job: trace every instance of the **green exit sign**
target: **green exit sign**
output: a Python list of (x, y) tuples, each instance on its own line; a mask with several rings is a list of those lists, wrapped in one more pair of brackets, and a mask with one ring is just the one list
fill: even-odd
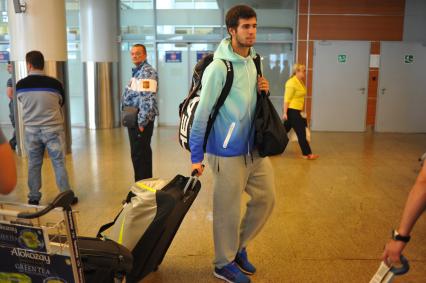
[(339, 54), (338, 57), (338, 62), (341, 63), (346, 63), (347, 61), (347, 55), (345, 54)]
[(404, 57), (404, 61), (406, 64), (410, 64), (414, 62), (414, 55), (405, 55)]

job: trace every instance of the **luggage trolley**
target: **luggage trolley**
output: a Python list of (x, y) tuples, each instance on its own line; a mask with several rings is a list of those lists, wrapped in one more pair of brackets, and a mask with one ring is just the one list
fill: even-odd
[(123, 246), (111, 240), (88, 237), (77, 237), (77, 227), (71, 205), (74, 195), (73, 191), (67, 191), (58, 195), (53, 202), (45, 207), (13, 203), (0, 203), (0, 283), (96, 283), (100, 282), (107, 283), (120, 282), (132, 270), (133, 258), (130, 251)]
[(75, 194), (69, 190), (58, 195), (53, 202), (45, 207), (13, 203), (0, 203), (0, 282), (41, 283), (85, 283), (82, 263), (77, 243), (77, 227), (72, 210), (70, 206)]

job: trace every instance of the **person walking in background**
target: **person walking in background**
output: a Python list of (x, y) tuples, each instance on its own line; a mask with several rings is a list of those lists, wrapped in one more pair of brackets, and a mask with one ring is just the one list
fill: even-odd
[(153, 133), (155, 117), (159, 114), (157, 103), (157, 82), (158, 78), (156, 70), (147, 62), (147, 54), (146, 47), (141, 44), (134, 44), (131, 50), (131, 57), (132, 61), (135, 66), (132, 70), (132, 77), (129, 83), (126, 87), (122, 97), (122, 110), (126, 107), (133, 107), (137, 109), (137, 115), (134, 127), (128, 127), (128, 132), (131, 150), (131, 155), (134, 171), (134, 177), (135, 181), (150, 178), (152, 177), (152, 159), (151, 138)]
[[(38, 51), (31, 51), (26, 54), (26, 63), (28, 76), (17, 82), (16, 87), (16, 92), (17, 98), (22, 104), (25, 141), (25, 145), (28, 157), (28, 168), (29, 204), (38, 205), (41, 198), (41, 170), (43, 162), (43, 156), (46, 148), (51, 159), (56, 177), (56, 182), (61, 192), (70, 189), (67, 171), (65, 165), (65, 144), (64, 119), (62, 111), (62, 107), (65, 102), (65, 96), (62, 84), (57, 79), (44, 75), (44, 57), (42, 53)], [(78, 203), (78, 198), (74, 197), (73, 204)]]
[(407, 199), (400, 223), (398, 229), (392, 232), (392, 238), (386, 245), (382, 257), (383, 261), (390, 266), (399, 263), (402, 252), (411, 238), (410, 234), (416, 222), (426, 208), (426, 166), (424, 163), (413, 187), (412, 188)]
[(318, 158), (318, 155), (313, 154), (309, 143), (306, 136), (306, 129), (307, 125), (306, 118), (302, 118), (301, 112), (304, 108), (305, 101), (305, 97), (307, 93), (304, 82), (306, 69), (304, 65), (298, 64), (294, 64), (292, 72), (292, 76), (287, 81), (285, 85), (283, 112), (284, 125), (288, 133), (293, 128), (296, 133), (301, 150), (302, 150), (303, 158), (310, 160), (314, 160)]
[[(257, 55), (253, 47), (256, 41), (257, 15), (251, 7), (244, 5), (238, 5), (231, 8), (226, 15), (226, 24), (228, 32), (231, 38), (223, 39), (214, 54), (214, 59), (204, 71), (199, 103), (195, 114), (189, 142), (191, 152), (192, 170), (196, 170), (201, 174), (203, 170), (202, 162), (204, 158), (203, 144), (208, 120), (210, 115), (226, 81), (227, 71), (227, 66), (221, 59), (232, 62), (234, 73), (234, 78), (230, 92), (219, 112), (208, 138), (206, 149), (208, 162), (213, 174), (213, 224), (215, 255), (213, 276), (228, 282), (248, 283), (250, 279), (246, 274), (250, 275), (256, 273), (256, 268), (248, 259), (247, 246), (261, 230), (272, 212), (275, 201), (275, 183), (272, 165), (268, 157), (260, 158), (254, 147), (254, 131), (251, 131), (255, 111), (258, 92), (269, 92), (269, 82), (263, 77), (258, 77), (255, 64), (253, 60)], [(247, 204), (245, 213), (241, 220), (241, 202), (244, 191), (251, 197)]]
[[(9, 99), (9, 116), (13, 129), (13, 133), (12, 137), (9, 141), (10, 147), (14, 150), (16, 150), (16, 144), (17, 146), (16, 139), (15, 125), (14, 110), (14, 100), (13, 102), (14, 96), (14, 92), (12, 78), (11, 76), (7, 81), (6, 93)], [(13, 67), (10, 61), (8, 61), (7, 69), (8, 73), (12, 75), (13, 69)]]
[(11, 149), (7, 143), (5, 138), (1, 129), (0, 130), (0, 194), (7, 194), (11, 192), (15, 188), (17, 180), (16, 164), (15, 163), (14, 155)]

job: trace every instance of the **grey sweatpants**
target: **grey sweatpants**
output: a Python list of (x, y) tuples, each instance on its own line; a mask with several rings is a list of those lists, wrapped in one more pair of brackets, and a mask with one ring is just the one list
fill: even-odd
[[(248, 245), (248, 244), (259, 232), (272, 212), (275, 200), (275, 183), (272, 165), (269, 158), (261, 158), (255, 153), (252, 158), (249, 156), (225, 157), (221, 157), (209, 154), (207, 156), (209, 166), (213, 173), (213, 225), (215, 252), (215, 258), (214, 263), (217, 268), (221, 268), (234, 260), (237, 253)], [(245, 214), (241, 220), (241, 203), (243, 191), (250, 195), (250, 199), (247, 203)]]

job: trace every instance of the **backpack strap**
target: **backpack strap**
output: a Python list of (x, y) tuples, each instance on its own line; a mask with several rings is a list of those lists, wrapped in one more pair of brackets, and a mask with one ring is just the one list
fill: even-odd
[(215, 107), (214, 105), (213, 111), (210, 115), (207, 124), (206, 132), (205, 132), (203, 148), (204, 152), (206, 151), (206, 147), (209, 135), (213, 126), (215, 120), (218, 114), (220, 109), (223, 105), (226, 99), (230, 92), (233, 82), (234, 73), (233, 72), (233, 67), (232, 62), (222, 59), (222, 60), (226, 66), (227, 70), (227, 72), (225, 84), (217, 101)]

